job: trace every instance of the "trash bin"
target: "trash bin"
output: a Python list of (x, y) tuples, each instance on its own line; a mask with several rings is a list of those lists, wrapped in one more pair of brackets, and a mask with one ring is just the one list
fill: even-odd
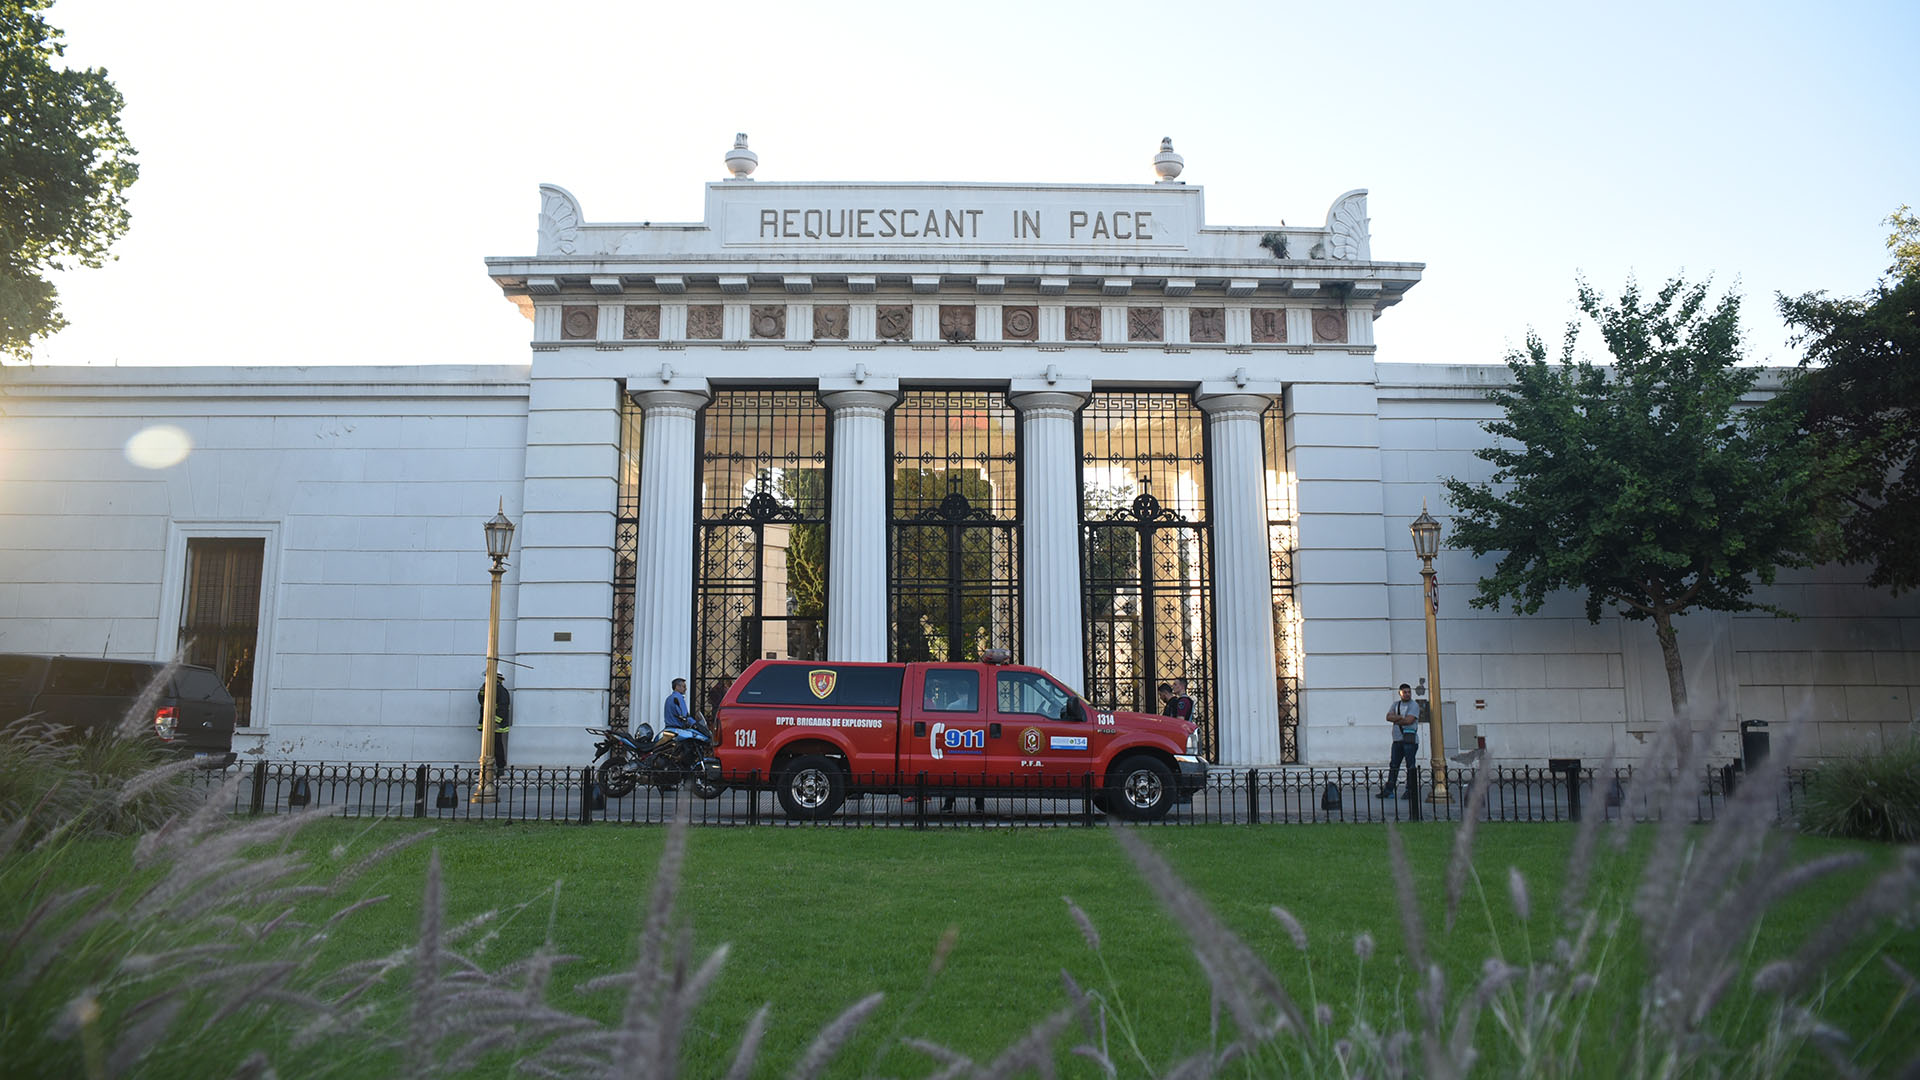
[(1746, 771), (1752, 773), (1770, 754), (1770, 735), (1767, 729), (1768, 725), (1765, 720), (1744, 720), (1739, 723), (1741, 737), (1742, 755)]

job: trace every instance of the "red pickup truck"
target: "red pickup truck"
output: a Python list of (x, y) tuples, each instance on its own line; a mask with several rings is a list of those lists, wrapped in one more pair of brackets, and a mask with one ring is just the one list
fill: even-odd
[(1133, 820), (1163, 817), (1176, 800), (1188, 800), (1205, 785), (1206, 764), (1199, 756), (1196, 724), (1140, 713), (1097, 711), (1040, 669), (1000, 663), (850, 663), (765, 660), (755, 662), (733, 684), (718, 707), (714, 734), (724, 782), (740, 784), (770, 778), (785, 812), (794, 819), (815, 820), (831, 816), (850, 795), (914, 792), (1080, 797), (1091, 773), (1097, 806)]

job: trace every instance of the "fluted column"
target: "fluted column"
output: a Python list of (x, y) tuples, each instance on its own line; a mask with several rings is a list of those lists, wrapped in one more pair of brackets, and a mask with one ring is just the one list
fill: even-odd
[(662, 704), (675, 678), (687, 678), (692, 655), (696, 438), (696, 413), (711, 397), (704, 380), (683, 381), (691, 384), (631, 393), (644, 416), (640, 487), (630, 711), (630, 724), (658, 723)]
[(1203, 392), (1194, 401), (1208, 416), (1211, 486), (1208, 510), (1213, 545), (1216, 699), (1219, 761), (1224, 764), (1277, 764), (1281, 759), (1269, 533), (1267, 521), (1261, 415), (1273, 400), (1265, 394)]
[(821, 380), (821, 399), (831, 412), (833, 426), (828, 586), (827, 651), (831, 661), (884, 661), (888, 659), (888, 592), (886, 411), (897, 401), (896, 382), (868, 377), (855, 388), (843, 380)]
[(1023, 662), (1046, 670), (1076, 691), (1085, 692), (1079, 522), (1081, 470), (1077, 447), (1077, 414), (1089, 396), (1090, 384), (1014, 383), (1009, 401), (1020, 412), (1023, 497), (1021, 543)]

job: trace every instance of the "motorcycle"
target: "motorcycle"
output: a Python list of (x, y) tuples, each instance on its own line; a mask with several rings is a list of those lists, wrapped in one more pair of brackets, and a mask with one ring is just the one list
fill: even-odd
[(595, 749), (596, 779), (606, 796), (622, 799), (641, 784), (651, 784), (663, 792), (671, 791), (687, 780), (695, 796), (704, 799), (718, 798), (725, 786), (719, 782), (720, 762), (713, 754), (712, 737), (702, 718), (691, 717), (684, 732), (665, 731), (656, 737), (651, 726), (644, 723), (634, 732), (605, 728), (589, 728), (589, 733), (600, 737)]

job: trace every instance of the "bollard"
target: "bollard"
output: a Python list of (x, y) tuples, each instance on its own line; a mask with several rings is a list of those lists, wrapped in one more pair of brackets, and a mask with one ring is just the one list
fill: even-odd
[(1408, 809), (1408, 821), (1420, 821), (1422, 817), (1422, 810), (1420, 794), (1420, 770), (1418, 766), (1410, 764), (1406, 792), (1403, 801)]
[(423, 764), (416, 768), (415, 775), (415, 788), (413, 812), (413, 817), (417, 819), (426, 817), (426, 805), (428, 781), (428, 767)]
[(262, 813), (265, 807), (266, 775), (267, 766), (265, 761), (256, 761), (252, 772), (251, 785), (251, 802), (250, 813), (256, 816)]
[(927, 773), (923, 771), (917, 774), (915, 790), (915, 830), (925, 830), (927, 826)]
[(746, 789), (748, 796), (748, 825), (759, 825), (760, 791), (760, 771), (756, 769), (750, 772), (749, 777), (750, 782)]
[(1258, 788), (1259, 769), (1248, 769), (1246, 780), (1248, 795), (1248, 823), (1254, 825), (1260, 824), (1260, 813)]
[(1096, 814), (1094, 774), (1089, 771), (1082, 774), (1082, 823), (1087, 827), (1093, 827), (1097, 818)]

